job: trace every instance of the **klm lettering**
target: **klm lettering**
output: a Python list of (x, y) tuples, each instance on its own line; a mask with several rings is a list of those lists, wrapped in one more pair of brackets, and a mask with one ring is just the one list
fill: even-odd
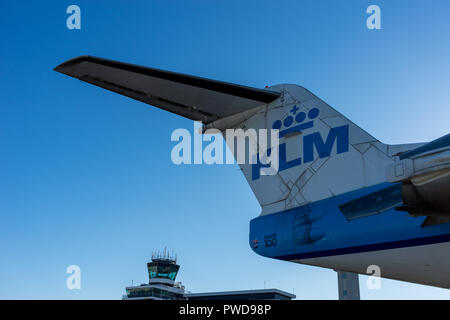
[[(287, 161), (286, 152), (286, 144), (284, 143), (280, 144), (279, 149), (279, 171), (283, 171), (293, 167), (299, 166), (303, 163), (308, 163), (314, 161), (314, 148), (317, 152), (319, 158), (324, 158), (330, 156), (334, 145), (336, 144), (336, 151), (338, 155), (349, 151), (349, 125), (345, 125), (329, 129), (328, 137), (324, 140), (319, 132), (312, 133), (303, 136), (303, 156), (293, 160)], [(252, 180), (256, 180), (260, 178), (260, 169), (271, 166), (260, 163), (258, 155), (257, 163), (252, 165)], [(268, 150), (268, 154), (270, 154), (270, 150)]]

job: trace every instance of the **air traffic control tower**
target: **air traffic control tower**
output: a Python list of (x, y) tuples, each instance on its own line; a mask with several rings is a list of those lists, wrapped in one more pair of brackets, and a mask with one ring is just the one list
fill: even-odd
[(179, 282), (175, 282), (178, 271), (180, 267), (176, 261), (176, 256), (168, 254), (165, 249), (162, 254), (158, 253), (152, 254), (152, 260), (147, 265), (149, 279), (149, 283), (138, 286), (134, 286), (126, 287), (126, 295), (123, 296), (123, 300), (141, 300), (145, 299), (156, 300), (263, 300), (267, 299), (271, 300), (275, 299), (288, 300), (295, 298), (295, 295), (276, 289), (243, 290), (239, 291), (210, 292), (198, 293), (185, 292), (185, 287)]
[(180, 283), (175, 281), (180, 266), (176, 262), (176, 256), (168, 254), (165, 249), (164, 253), (156, 253), (152, 254), (152, 260), (147, 265), (149, 280), (149, 284), (142, 284), (139, 286), (126, 287), (126, 295), (123, 299), (141, 299), (164, 300), (174, 300), (183, 299), (184, 293), (184, 286)]

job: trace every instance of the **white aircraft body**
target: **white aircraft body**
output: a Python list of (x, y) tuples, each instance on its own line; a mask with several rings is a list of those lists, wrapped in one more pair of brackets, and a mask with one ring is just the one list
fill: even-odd
[(392, 145), (382, 143), (303, 87), (289, 84), (275, 85), (264, 90), (88, 56), (81, 56), (55, 67), (56, 71), (202, 123), (208, 128), (215, 128), (223, 132), (230, 128), (278, 129), (280, 138), (278, 173), (271, 175), (262, 175), (260, 170), (270, 165), (259, 162), (239, 165), (261, 207), (261, 214), (250, 222), (249, 242), (252, 249), (262, 256), (349, 272), (365, 274), (369, 265), (378, 265), (383, 277), (450, 289), (450, 134), (428, 143)]

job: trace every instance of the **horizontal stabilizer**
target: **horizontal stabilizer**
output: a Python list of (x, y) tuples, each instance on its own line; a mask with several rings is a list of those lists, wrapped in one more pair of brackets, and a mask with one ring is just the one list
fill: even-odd
[(187, 118), (207, 124), (221, 118), (227, 117), (271, 102), (277, 99), (281, 94), (275, 92), (208, 79), (120, 62), (89, 56), (81, 56), (63, 63), (55, 68), (56, 71), (143, 102), (177, 114)]

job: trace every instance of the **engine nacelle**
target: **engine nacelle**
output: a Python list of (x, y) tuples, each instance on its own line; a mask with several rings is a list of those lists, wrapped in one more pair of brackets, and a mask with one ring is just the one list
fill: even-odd
[(398, 209), (406, 211), (415, 216), (427, 216), (450, 217), (450, 134), (402, 154), (401, 154), (398, 161), (388, 167), (386, 173), (388, 182), (403, 182), (402, 194), (404, 206)]

